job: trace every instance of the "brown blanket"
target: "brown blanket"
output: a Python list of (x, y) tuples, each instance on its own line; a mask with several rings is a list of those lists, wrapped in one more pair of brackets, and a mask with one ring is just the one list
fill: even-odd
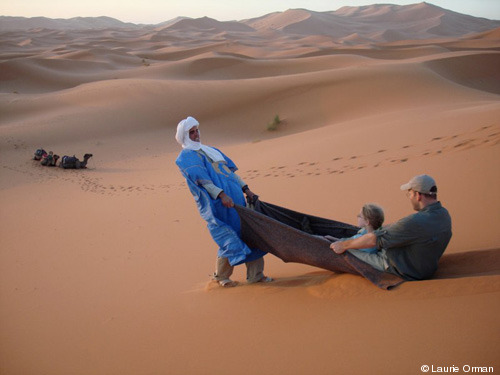
[(329, 248), (330, 242), (317, 236), (329, 235), (338, 238), (350, 237), (358, 231), (357, 227), (344, 223), (304, 214), (264, 202), (256, 201), (254, 210), (240, 206), (235, 206), (241, 220), (242, 239), (248, 246), (266, 251), (280, 258), (285, 262), (293, 262), (306, 264), (335, 272), (361, 275), (379, 287), (386, 290), (401, 284), (404, 280), (395, 275), (378, 271), (347, 252), (341, 255), (335, 253)]

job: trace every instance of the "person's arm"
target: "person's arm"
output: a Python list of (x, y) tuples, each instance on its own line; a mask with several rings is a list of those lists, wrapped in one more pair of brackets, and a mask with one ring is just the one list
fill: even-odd
[(226, 207), (229, 208), (234, 207), (234, 203), (233, 201), (223, 190), (212, 183), (206, 183), (202, 184), (203, 188), (208, 192), (212, 199), (216, 200), (217, 199), (221, 199), (222, 204)]
[(369, 233), (357, 238), (344, 240), (342, 241), (337, 241), (331, 244), (330, 247), (335, 253), (340, 254), (344, 253), (347, 249), (360, 249), (371, 248), (376, 246), (376, 235), (373, 233)]
[(245, 193), (251, 200), (255, 194), (250, 190), (248, 186), (242, 179), (242, 178), (235, 173), (234, 174), (235, 176), (238, 181), (239, 184), (242, 189), (243, 193)]
[(223, 190), (212, 183), (206, 183), (202, 185), (212, 198), (212, 199), (216, 200), (217, 199), (221, 199), (221, 201), (224, 206), (229, 208), (234, 207), (234, 203), (231, 197), (228, 196)]
[(214, 200), (218, 198), (221, 192), (223, 192), (223, 190), (212, 183), (204, 183), (202, 185), (209, 194)]

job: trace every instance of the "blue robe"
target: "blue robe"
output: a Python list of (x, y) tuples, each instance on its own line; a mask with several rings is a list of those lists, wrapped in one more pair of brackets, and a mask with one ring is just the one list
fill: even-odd
[(220, 199), (213, 199), (201, 185), (211, 183), (223, 190), (227, 195), (231, 197), (236, 205), (245, 206), (245, 199), (240, 185), (234, 174), (237, 170), (236, 165), (225, 155), (221, 152), (225, 160), (213, 163), (201, 152), (183, 149), (176, 160), (176, 163), (187, 182), (189, 188), (196, 202), (199, 212), (205, 221), (212, 237), (219, 247), (218, 256), (227, 258), (232, 266), (252, 261), (261, 257), (267, 253), (257, 249), (250, 249), (241, 239), (241, 226), (240, 219), (235, 209), (224, 207)]

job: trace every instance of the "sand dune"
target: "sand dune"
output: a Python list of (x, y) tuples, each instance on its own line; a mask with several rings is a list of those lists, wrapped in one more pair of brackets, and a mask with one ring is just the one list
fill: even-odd
[(185, 19), (177, 22), (169, 27), (170, 29), (175, 30), (188, 30), (192, 29), (196, 30), (200, 29), (205, 30), (214, 30), (218, 32), (225, 31), (242, 32), (255, 31), (250, 27), (235, 21), (229, 22), (222, 22), (208, 18), (209, 17), (205, 17), (195, 20)]
[[(500, 55), (487, 53), (483, 54), (475, 54), (450, 57), (427, 62), (427, 64), (436, 72), (455, 83), (485, 91), (500, 94), (500, 76), (498, 72), (498, 67), (500, 63)], [(473, 69), (479, 63), (482, 69)]]
[[(424, 3), (405, 7), (384, 6), (348, 7), (328, 13), (293, 10), (235, 23), (186, 19), (164, 25), (86, 30), (52, 29), (1, 32), (0, 41), (0, 373), (4, 374), (234, 374), (419, 374), (422, 366), (500, 366), (498, 358), (498, 320), (500, 284), (500, 237), (498, 233), (500, 132), (500, 29), (477, 29), (494, 21), (474, 20)], [(330, 272), (266, 256), (266, 271), (276, 282), (264, 285), (244, 285), (245, 269), (238, 267), (233, 278), (243, 285), (225, 290), (210, 282), (217, 250), (174, 163), (180, 147), (173, 140), (177, 123), (189, 114), (201, 121), (202, 142), (222, 148), (238, 165), (240, 175), (263, 200), (319, 216), (354, 223), (360, 206), (369, 201), (383, 205), (388, 223), (412, 212), (399, 186), (417, 173), (429, 173), (438, 180), (440, 198), (453, 217), (453, 237), (433, 280), (406, 283), (387, 293), (360, 277)], [(30, 158), (39, 146), (61, 155), (94, 153), (85, 171), (44, 167)], [(275, 132), (266, 129), (276, 114), (283, 120)], [(419, 16), (412, 30), (395, 27)], [(337, 37), (331, 19), (336, 19), (345, 33)]]

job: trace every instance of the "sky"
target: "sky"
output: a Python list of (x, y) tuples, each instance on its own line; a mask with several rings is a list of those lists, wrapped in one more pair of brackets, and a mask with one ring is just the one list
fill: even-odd
[[(380, 3), (388, 3), (402, 5), (415, 4), (420, 0), (389, 0), (385, 1), (355, 0), (346, 1), (340, 0), (9, 0), (0, 0), (0, 15), (9, 16), (61, 18), (109, 16), (125, 22), (156, 24), (181, 16), (196, 18), (207, 16), (221, 21), (240, 20), (262, 16), (273, 12), (299, 8), (303, 8), (313, 11), (334, 11), (344, 6), (359, 6)], [(457, 12), (496, 20), (500, 20), (500, 0), (429, 0), (426, 2)]]

